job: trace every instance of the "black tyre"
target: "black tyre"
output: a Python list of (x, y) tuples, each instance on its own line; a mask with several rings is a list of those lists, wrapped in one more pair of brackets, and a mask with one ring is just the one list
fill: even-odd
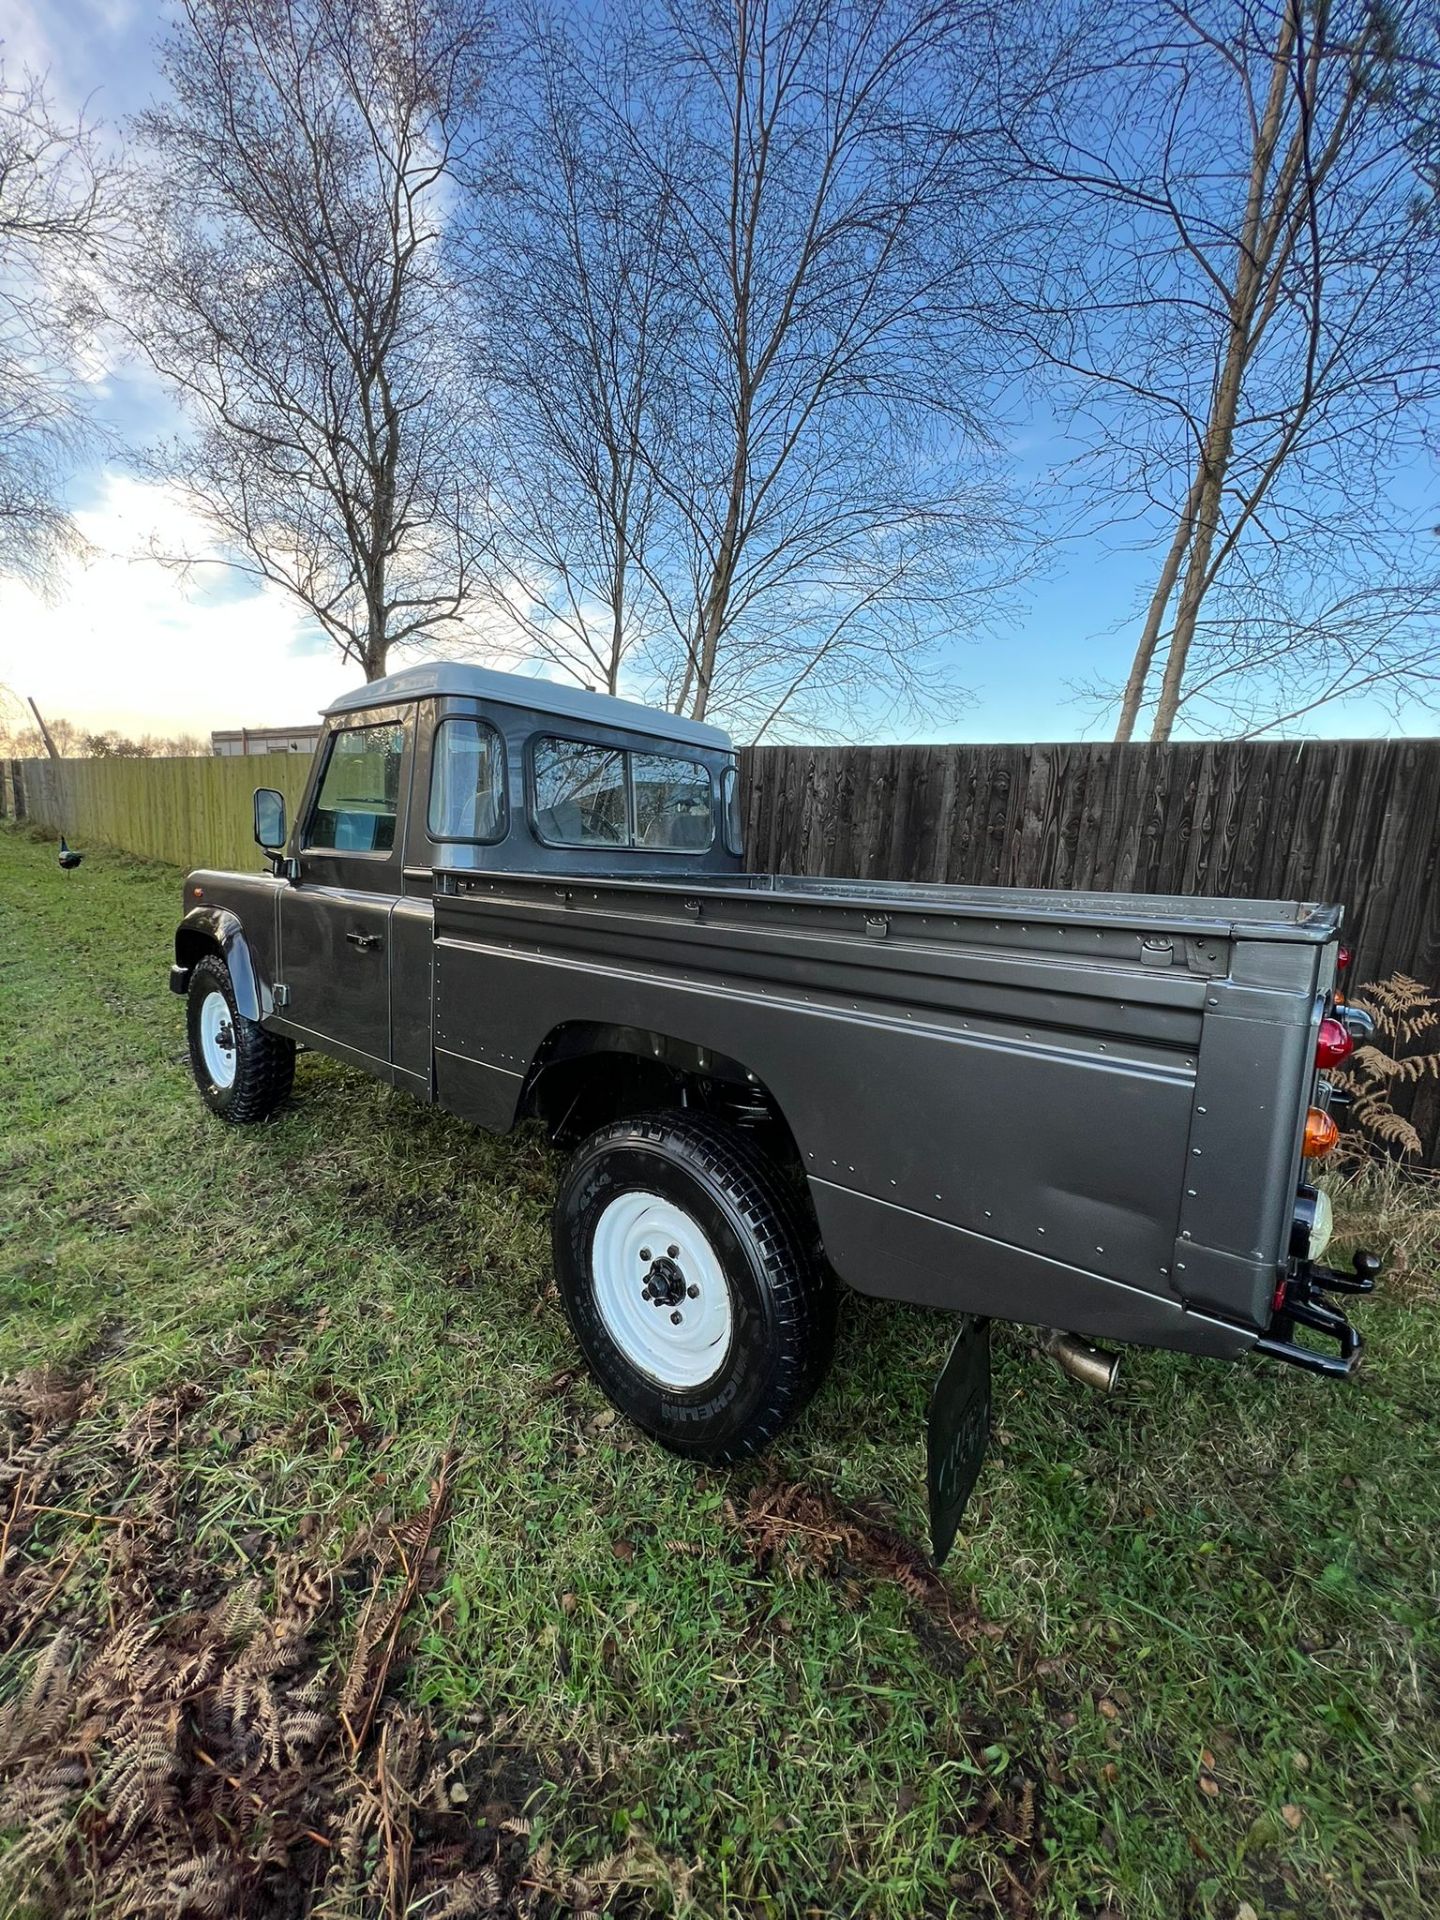
[(230, 1124), (249, 1124), (265, 1120), (288, 1098), (293, 1084), (295, 1043), (272, 1033), (239, 1013), (228, 968), (218, 955), (207, 955), (194, 967), (188, 987), (187, 1032), (192, 1071), (202, 1096), (213, 1112)]
[(742, 1134), (708, 1118), (657, 1112), (617, 1122), (595, 1132), (577, 1149), (561, 1185), (552, 1220), (557, 1281), (573, 1332), (597, 1381), (616, 1407), (673, 1452), (716, 1463), (731, 1463), (765, 1448), (801, 1409), (822, 1379), (834, 1346), (834, 1284), (814, 1249), (815, 1232), (779, 1171)]

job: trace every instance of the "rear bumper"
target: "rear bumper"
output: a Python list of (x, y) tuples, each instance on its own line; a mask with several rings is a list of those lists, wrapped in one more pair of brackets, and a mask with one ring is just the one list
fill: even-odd
[[(1358, 1366), (1364, 1342), (1342, 1307), (1330, 1296), (1372, 1293), (1382, 1263), (1375, 1255), (1362, 1251), (1355, 1254), (1351, 1273), (1318, 1262), (1330, 1239), (1330, 1213), (1325, 1197), (1309, 1186), (1302, 1186), (1297, 1197), (1289, 1273), (1277, 1288), (1270, 1329), (1255, 1342), (1256, 1350), (1270, 1357), (1330, 1377), (1348, 1377)], [(1333, 1348), (1302, 1343), (1296, 1335), (1301, 1327), (1333, 1344)]]

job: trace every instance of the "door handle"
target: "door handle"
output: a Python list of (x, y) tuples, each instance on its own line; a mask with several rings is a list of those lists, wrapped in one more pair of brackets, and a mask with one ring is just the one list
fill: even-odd
[(365, 951), (380, 947), (382, 943), (382, 936), (377, 933), (372, 933), (355, 930), (347, 931), (345, 936), (346, 940), (360, 950)]

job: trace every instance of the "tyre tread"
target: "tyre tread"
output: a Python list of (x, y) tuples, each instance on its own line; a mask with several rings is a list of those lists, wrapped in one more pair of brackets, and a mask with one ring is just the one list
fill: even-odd
[(221, 1107), (209, 1099), (191, 1019), (186, 1018), (193, 1072), (210, 1109), (231, 1126), (257, 1124), (269, 1118), (291, 1096), (296, 1053), (294, 1041), (273, 1033), (237, 1012), (229, 969), (218, 954), (206, 954), (196, 965), (190, 979), (188, 1008), (193, 1009), (210, 986), (218, 987), (227, 996), (237, 1036), (237, 1073), (230, 1097)]
[(800, 1412), (823, 1380), (833, 1351), (836, 1316), (835, 1285), (827, 1267), (817, 1255), (814, 1224), (775, 1163), (737, 1129), (707, 1115), (660, 1110), (614, 1121), (592, 1133), (577, 1151), (576, 1162), (618, 1144), (664, 1146), (689, 1161), (721, 1189), (754, 1243), (772, 1297), (780, 1351), (763, 1401), (752, 1410), (743, 1431), (727, 1444), (706, 1447), (702, 1457), (714, 1464), (731, 1465), (765, 1449)]

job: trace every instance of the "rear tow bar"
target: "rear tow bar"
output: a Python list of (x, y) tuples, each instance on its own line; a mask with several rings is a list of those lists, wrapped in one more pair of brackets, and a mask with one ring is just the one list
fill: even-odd
[[(1357, 1367), (1364, 1343), (1342, 1308), (1326, 1296), (1334, 1293), (1363, 1295), (1373, 1292), (1382, 1263), (1378, 1256), (1361, 1250), (1355, 1254), (1351, 1273), (1304, 1261), (1278, 1290), (1270, 1332), (1256, 1340), (1255, 1349), (1272, 1358), (1330, 1377), (1348, 1377)], [(1301, 1344), (1292, 1336), (1299, 1325), (1335, 1341), (1337, 1350), (1334, 1354)]]

